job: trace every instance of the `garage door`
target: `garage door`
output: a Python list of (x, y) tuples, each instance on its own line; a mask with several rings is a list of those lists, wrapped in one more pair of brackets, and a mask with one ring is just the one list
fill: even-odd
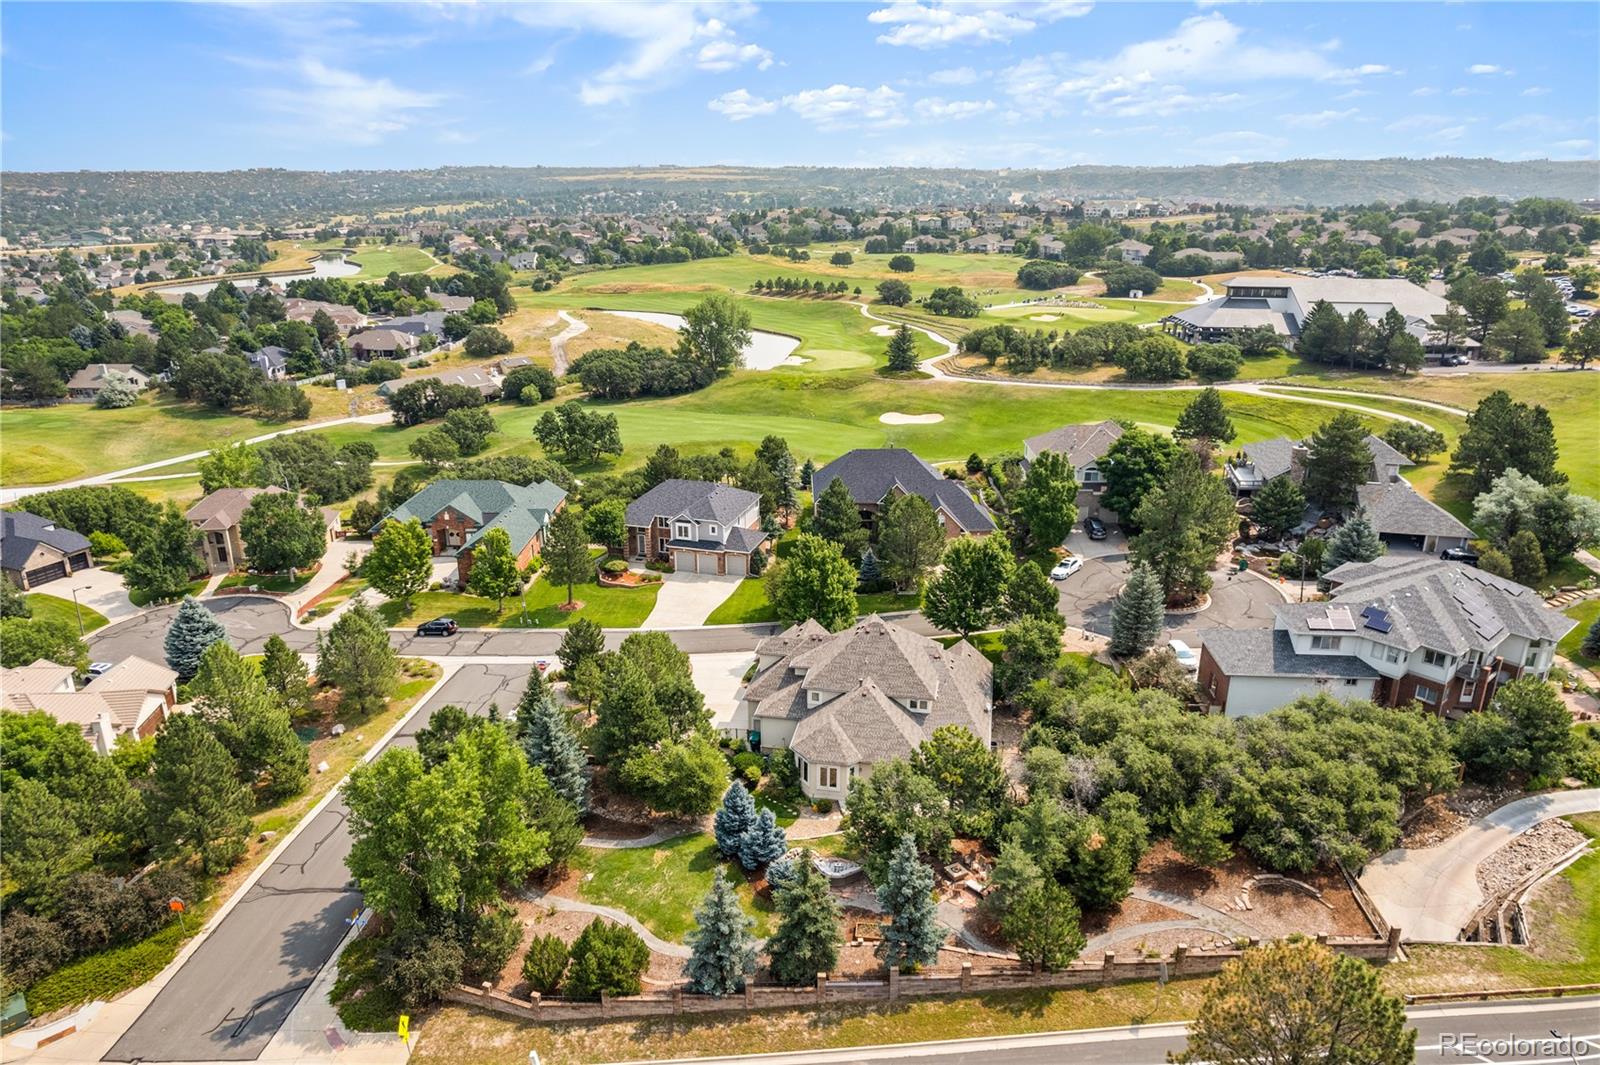
[(715, 565), (713, 557), (701, 552), (691, 552), (692, 564), (693, 571), (697, 573), (715, 572)]
[(729, 552), (726, 556), (726, 574), (742, 576), (746, 574), (746, 556)]
[(35, 586), (64, 577), (67, 573), (65, 562), (58, 562), (26, 571), (24, 575), (29, 586)]

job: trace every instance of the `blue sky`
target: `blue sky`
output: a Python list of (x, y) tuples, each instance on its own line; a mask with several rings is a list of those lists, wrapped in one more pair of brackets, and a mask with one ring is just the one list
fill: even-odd
[(1596, 158), (1600, 4), (1116, 3), (1101, 2), (604, 4), (12, 3), (0, 5), (0, 161), (6, 169), (406, 168), (451, 165), (819, 164), (1050, 167), (1079, 163), (1186, 164), (1293, 158), (1457, 155), (1505, 158)]

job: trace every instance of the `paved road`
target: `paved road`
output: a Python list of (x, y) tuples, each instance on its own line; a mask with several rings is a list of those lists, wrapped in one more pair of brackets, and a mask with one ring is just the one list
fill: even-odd
[(1475, 875), (1480, 864), (1514, 838), (1548, 818), (1600, 810), (1600, 787), (1528, 796), (1502, 806), (1444, 842), (1428, 848), (1392, 850), (1369, 863), (1361, 873), (1360, 882), (1390, 925), (1400, 928), (1407, 942), (1453, 942), (1484, 900)]
[[(765, 1065), (858, 1065), (869, 1062), (893, 1061), (900, 1065), (1131, 1065), (1158, 1065), (1186, 1047), (1185, 1026), (1181, 1023), (1007, 1037), (966, 1039), (938, 1042), (712, 1058), (680, 1059), (651, 1065), (715, 1065), (732, 1061)], [(1516, 1063), (1520, 1065), (1564, 1065), (1600, 1061), (1600, 997), (1518, 1003), (1457, 1004), (1440, 1007), (1420, 1007), (1408, 1011), (1409, 1020), (1418, 1033), (1416, 1060), (1420, 1062)], [(1502, 1046), (1477, 1045), (1471, 1052), (1463, 1048), (1466, 1036), (1482, 1040), (1504, 1041)], [(1542, 1040), (1549, 1044), (1515, 1043), (1510, 1040)], [(1566, 1036), (1569, 1046), (1556, 1041)]]
[[(361, 909), (345, 863), (352, 842), (345, 828), (347, 808), (337, 799), (318, 814), (199, 947), (107, 1054), (104, 1061), (249, 1061), (257, 1058), (347, 933), (345, 919)], [(481, 715), (492, 702), (509, 709), (521, 695), (531, 666), (524, 664), (465, 665), (455, 672), (388, 745), (409, 746), (437, 708), (452, 702)]]

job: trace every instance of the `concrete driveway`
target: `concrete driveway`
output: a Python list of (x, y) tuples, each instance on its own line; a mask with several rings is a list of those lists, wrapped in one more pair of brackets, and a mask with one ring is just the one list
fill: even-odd
[(662, 585), (652, 612), (640, 627), (644, 629), (665, 629), (682, 628), (702, 625), (711, 613), (731, 596), (743, 577), (675, 572), (663, 575)]
[(141, 609), (131, 604), (121, 575), (98, 567), (73, 573), (64, 578), (43, 585), (34, 590), (71, 602), (76, 588), (78, 603), (99, 613), (112, 622), (138, 614)]
[(706, 705), (712, 716), (712, 727), (720, 732), (731, 724), (740, 692), (744, 685), (744, 674), (755, 659), (752, 651), (690, 654), (691, 671), (694, 683), (704, 696)]
[(1360, 875), (1359, 881), (1390, 925), (1400, 928), (1406, 942), (1453, 942), (1484, 899), (1475, 875), (1480, 864), (1512, 839), (1545, 820), (1564, 815), (1600, 810), (1600, 787), (1536, 795), (1509, 803), (1469, 825), (1464, 831), (1433, 847), (1410, 850), (1399, 847), (1370, 862)]

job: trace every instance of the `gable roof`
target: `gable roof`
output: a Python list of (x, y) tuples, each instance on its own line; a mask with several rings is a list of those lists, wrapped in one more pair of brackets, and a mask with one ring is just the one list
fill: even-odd
[(1299, 654), (1295, 651), (1289, 631), (1279, 629), (1211, 629), (1200, 633), (1201, 644), (1228, 677), (1247, 676), (1326, 677), (1376, 679), (1379, 675), (1376, 670), (1354, 655)]
[(514, 551), (519, 551), (541, 532), (565, 498), (565, 490), (548, 481), (538, 481), (526, 487), (502, 481), (488, 480), (442, 479), (426, 486), (379, 521), (374, 530), (391, 520), (404, 521), (414, 517), (426, 526), (445, 509), (452, 509), (466, 517), (479, 527), (466, 539), (463, 547), (471, 547), (491, 528), (504, 528), (510, 537)]
[(936, 509), (942, 509), (964, 530), (970, 532), (991, 532), (996, 526), (988, 509), (975, 501), (959, 484), (943, 477), (935, 469), (908, 450), (900, 448), (863, 449), (851, 450), (818, 470), (813, 477), (813, 491), (818, 498), (834, 478), (842, 479), (857, 504), (880, 504), (897, 486), (904, 492), (920, 495)]
[(185, 516), (188, 521), (202, 531), (220, 531), (238, 525), (244, 513), (258, 495), (285, 492), (280, 486), (263, 487), (227, 488), (217, 490), (204, 497), (186, 512)]
[(113, 376), (123, 377), (141, 387), (148, 382), (148, 375), (131, 364), (118, 364), (92, 363), (73, 374), (67, 383), (68, 388), (74, 390), (85, 390), (103, 387), (109, 378)]
[(1357, 487), (1358, 505), (1365, 509), (1375, 531), (1379, 534), (1456, 537), (1471, 539), (1475, 536), (1472, 530), (1446, 511), (1421, 495), (1406, 481), (1363, 484)]
[(39, 544), (44, 544), (68, 555), (91, 549), (88, 538), (72, 530), (60, 527), (45, 518), (23, 511), (2, 511), (0, 515), (0, 565), (7, 569), (21, 569)]
[(733, 525), (751, 506), (759, 505), (759, 494), (724, 484), (677, 478), (673, 478), (656, 485), (631, 502), (626, 509), (625, 524), (638, 527), (649, 526), (657, 517), (684, 518)]
[(1027, 449), (1035, 455), (1048, 451), (1064, 455), (1075, 468), (1081, 468), (1104, 456), (1125, 431), (1120, 424), (1110, 419), (1100, 422), (1069, 425), (1026, 439), (1024, 443)]

